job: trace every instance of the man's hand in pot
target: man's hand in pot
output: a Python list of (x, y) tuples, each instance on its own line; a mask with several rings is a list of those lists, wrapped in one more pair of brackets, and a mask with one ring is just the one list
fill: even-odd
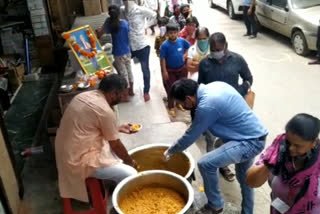
[(170, 149), (168, 149), (162, 154), (164, 155), (163, 160), (165, 161), (169, 161), (171, 156), (168, 151)]

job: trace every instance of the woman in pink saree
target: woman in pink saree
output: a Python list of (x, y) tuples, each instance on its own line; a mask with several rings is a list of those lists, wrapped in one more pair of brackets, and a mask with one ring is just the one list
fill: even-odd
[(320, 214), (320, 165), (319, 138), (320, 124), (319, 119), (307, 114), (298, 114), (287, 123), (284, 134), (278, 136), (262, 155), (256, 165), (249, 169), (247, 175), (247, 185), (253, 188), (258, 187), (265, 183), (267, 180), (272, 190), (271, 195), (271, 214)]

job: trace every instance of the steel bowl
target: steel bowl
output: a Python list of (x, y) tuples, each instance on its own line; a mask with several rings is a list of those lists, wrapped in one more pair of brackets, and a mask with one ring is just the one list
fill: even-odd
[(67, 93), (72, 91), (73, 87), (73, 85), (69, 84), (71, 85), (66, 84), (65, 85), (61, 85), (60, 87), (60, 91), (63, 92)]
[(141, 146), (131, 150), (127, 153), (135, 160), (138, 166), (138, 171), (155, 170), (165, 170), (173, 172), (178, 174), (188, 179), (190, 179), (195, 169), (195, 162), (191, 154), (185, 151), (181, 153), (174, 154), (168, 161), (163, 161), (163, 155), (164, 151), (170, 147), (170, 144), (150, 144)]
[(86, 89), (90, 87), (90, 83), (86, 83), (80, 82), (77, 87), (79, 89)]
[(115, 209), (119, 214), (125, 214), (121, 210), (119, 206), (119, 202), (138, 188), (146, 186), (154, 186), (172, 189), (181, 195), (185, 199), (186, 203), (184, 207), (178, 214), (182, 214), (188, 211), (192, 204), (194, 200), (194, 192), (192, 187), (190, 183), (186, 179), (181, 176), (171, 172), (162, 170), (150, 170), (128, 177), (120, 182), (115, 189), (112, 196), (112, 202)]

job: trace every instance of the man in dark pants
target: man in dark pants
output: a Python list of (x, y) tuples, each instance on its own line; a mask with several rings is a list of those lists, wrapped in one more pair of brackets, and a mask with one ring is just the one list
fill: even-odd
[(313, 61), (309, 62), (309, 65), (320, 64), (320, 19), (319, 22), (317, 37), (317, 59)]
[(243, 10), (243, 14), (244, 20), (246, 27), (247, 31), (245, 35), (244, 33), (244, 36), (249, 36), (250, 39), (253, 39), (257, 37), (257, 23), (255, 17), (255, 0), (244, 0)]
[[(208, 83), (219, 81), (227, 83), (237, 90), (243, 97), (246, 95), (253, 82), (253, 78), (250, 70), (246, 62), (243, 57), (236, 53), (232, 52), (227, 49), (228, 44), (223, 33), (218, 32), (211, 35), (209, 39), (210, 47), (211, 54), (205, 58), (200, 62), (199, 68), (199, 72), (198, 83), (201, 84), (210, 84)], [(219, 169), (220, 172), (226, 180), (230, 182), (234, 180), (234, 175), (227, 166)], [(210, 142), (214, 141), (212, 134), (207, 131), (204, 134), (207, 144), (207, 146), (212, 144)], [(215, 147), (219, 147), (222, 144), (221, 140), (216, 140)], [(242, 80), (242, 84), (238, 84), (240, 76)]]

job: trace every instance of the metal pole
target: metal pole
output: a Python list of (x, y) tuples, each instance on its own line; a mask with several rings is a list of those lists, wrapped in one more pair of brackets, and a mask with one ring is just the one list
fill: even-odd
[(27, 70), (27, 74), (31, 74), (31, 65), (30, 61), (29, 46), (29, 41), (26, 35), (25, 37), (25, 54), (26, 58)]

